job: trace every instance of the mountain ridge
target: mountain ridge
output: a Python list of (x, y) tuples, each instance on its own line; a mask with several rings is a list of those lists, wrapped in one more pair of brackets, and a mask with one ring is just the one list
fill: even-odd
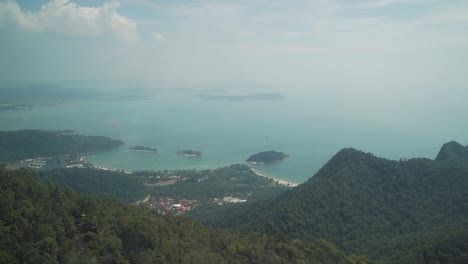
[[(428, 230), (426, 235), (433, 238), (443, 236), (444, 232), (438, 229), (460, 230), (462, 234), (467, 233), (468, 205), (468, 164), (455, 164), (422, 158), (397, 161), (389, 160), (351, 148), (346, 148), (339, 151), (312, 177), (304, 183), (272, 200), (261, 202), (248, 206), (239, 206), (238, 211), (230, 210), (225, 217), (218, 217), (203, 222), (218, 227), (247, 230), (256, 230), (267, 233), (287, 235), (293, 238), (306, 240), (325, 239), (334, 243), (344, 249), (357, 253), (368, 254), (378, 260), (407, 258), (413, 250), (419, 249), (428, 242), (422, 240), (420, 235), (409, 235), (423, 233)], [(417, 261), (423, 253), (419, 252), (412, 260)], [(413, 241), (409, 244), (402, 239)], [(468, 234), (462, 238), (468, 240)], [(432, 239), (433, 244), (439, 239)]]
[(467, 146), (463, 146), (463, 145), (455, 141), (451, 141), (449, 142), (444, 144), (441, 148), (435, 160), (440, 161), (468, 161), (468, 144)]

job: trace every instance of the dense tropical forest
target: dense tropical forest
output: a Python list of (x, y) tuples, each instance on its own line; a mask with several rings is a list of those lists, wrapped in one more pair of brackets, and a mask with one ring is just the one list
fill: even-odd
[(87, 168), (63, 168), (39, 172), (39, 178), (46, 182), (49, 181), (58, 186), (71, 188), (83, 193), (92, 194), (103, 197), (113, 197), (125, 202), (135, 202), (149, 195), (156, 200), (166, 197), (177, 200), (182, 199), (194, 199), (199, 201), (204, 205), (209, 205), (211, 201), (228, 196), (251, 201), (273, 197), (285, 191), (287, 187), (276, 184), (273, 180), (258, 176), (248, 167), (244, 165), (232, 165), (213, 170), (173, 170), (151, 171), (136, 171), (131, 174), (118, 171), (110, 171)]
[(467, 162), (468, 160), (468, 145), (464, 146), (454, 140), (443, 145), (438, 154), (436, 158), (436, 160), (441, 161), (446, 161), (457, 162), (463, 161)]
[[(252, 197), (254, 198), (259, 196), (278, 193), (288, 188), (277, 184), (273, 180), (258, 176), (248, 167), (244, 165), (232, 165), (213, 170), (186, 170), (164, 171), (138, 171), (133, 173), (138, 176), (146, 175), (149, 176), (148, 183), (153, 185), (153, 190), (155, 194), (162, 196), (170, 196), (178, 198), (182, 198), (199, 199), (205, 201), (215, 197), (234, 196), (247, 199)], [(155, 183), (172, 179), (176, 179), (175, 183), (167, 185), (161, 185), (157, 186)]]
[(61, 155), (72, 154), (76, 155), (81, 154), (107, 150), (123, 145), (123, 141), (108, 138), (103, 136), (90, 136), (78, 135), (75, 131), (67, 130), (55, 131), (33, 130), (19, 130), (17, 131), (0, 131), (0, 162), (8, 162), (41, 157), (49, 157)]
[(366, 255), (375, 260), (392, 263), (468, 263), (468, 164), (464, 162), (444, 162), (425, 159), (415, 159), (394, 161), (378, 158), (371, 154), (351, 149), (344, 149), (335, 155), (319, 172), (305, 183), (270, 200), (245, 205), (241, 205), (211, 214), (193, 215), (201, 222), (217, 227), (246, 230), (254, 230), (274, 234), (288, 235), (293, 238), (312, 241), (318, 239), (325, 239), (337, 244), (340, 248)]
[(102, 197), (115, 198), (123, 202), (132, 203), (146, 196), (149, 192), (149, 188), (144, 183), (144, 179), (123, 173), (124, 172), (101, 170), (90, 168), (60, 168), (58, 169), (38, 172), (38, 178), (47, 183), (48, 182), (52, 183), (56, 186), (70, 188), (85, 194), (91, 194)]
[[(173, 170), (124, 172), (99, 170), (91, 168), (63, 168), (35, 173), (26, 169), (10, 170), (0, 166), (1, 182), (0, 263), (20, 263), (28, 259), (40, 262), (74, 263), (79, 262), (127, 263), (156, 262), (198, 263), (203, 258), (205, 263), (366, 263), (366, 259), (345, 253), (350, 252), (378, 263), (468, 263), (468, 165), (464, 146), (456, 142), (449, 142), (442, 147), (435, 160), (418, 158), (395, 161), (381, 158), (353, 149), (342, 149), (309, 180), (295, 188), (289, 188), (276, 184), (273, 180), (258, 176), (246, 165), (232, 165), (213, 170)], [(216, 228), (231, 229), (227, 232), (205, 227), (190, 220), (188, 215), (198, 222)], [(55, 136), (78, 136), (72, 131), (57, 131)], [(140, 207), (121, 203), (138, 203)], [(85, 193), (106, 198), (95, 198)]]
[(284, 153), (275, 151), (265, 151), (258, 153), (251, 156), (247, 159), (247, 162), (258, 163), (267, 163), (274, 162), (286, 159), (288, 155)]
[(78, 193), (70, 189), (61, 189), (51, 184), (39, 183), (33, 172), (25, 169), (9, 170), (0, 165), (0, 263), (225, 263), (366, 263), (365, 258), (348, 254), (339, 250), (326, 241), (305, 242), (255, 233), (221, 231), (202, 226), (185, 217), (159, 214), (145, 207), (124, 204), (115, 200), (99, 198)]

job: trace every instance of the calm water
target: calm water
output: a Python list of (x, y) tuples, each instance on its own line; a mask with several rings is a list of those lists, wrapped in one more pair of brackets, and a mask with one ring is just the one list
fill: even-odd
[[(212, 168), (235, 163), (243, 163), (249, 155), (266, 150), (279, 150), (291, 155), (288, 159), (281, 162), (267, 165), (257, 165), (257, 169), (263, 173), (279, 178), (296, 182), (303, 182), (313, 175), (319, 168), (341, 148), (351, 146), (383, 157), (395, 159), (402, 157), (434, 157), (442, 143), (447, 141), (442, 132), (421, 134), (417, 129), (410, 131), (401, 125), (395, 124), (383, 124), (359, 119), (344, 118), (324, 105), (314, 105), (299, 96), (287, 96), (285, 100), (271, 101), (240, 101), (206, 100), (196, 96), (177, 93), (165, 93), (147, 100), (128, 101), (72, 102), (56, 105), (37, 107), (31, 110), (0, 111), (0, 130), (15, 130), (24, 128), (47, 129), (74, 129), (82, 134), (93, 135), (102, 135), (123, 140), (127, 144), (116, 150), (97, 154), (88, 159), (96, 165), (129, 170), (148, 169)], [(176, 155), (176, 151), (182, 149), (191, 149), (203, 152), (203, 158), (188, 158)], [(129, 146), (138, 145), (158, 147), (159, 153), (135, 152), (129, 150)]]

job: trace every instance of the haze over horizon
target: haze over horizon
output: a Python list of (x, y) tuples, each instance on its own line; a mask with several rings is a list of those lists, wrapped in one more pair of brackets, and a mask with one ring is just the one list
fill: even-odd
[(45, 82), (60, 83), (69, 80), (103, 80), (136, 84), (127, 86), (133, 90), (146, 83), (150, 89), (163, 84), (171, 88), (184, 87), (188, 92), (221, 87), (229, 93), (238, 93), (237, 88), (243, 87), (242, 94), (255, 94), (258, 90), (276, 92), (284, 95), (292, 101), (290, 110), (302, 113), (296, 116), (309, 123), (315, 116), (338, 118), (362, 127), (386, 129), (411, 141), (419, 135), (442, 143), (455, 139), (465, 144), (468, 127), (465, 123), (468, 67), (468, 1), (419, 0), (291, 1), (163, 1), (138, 0), (104, 1), (91, 0), (8, 1), (0, 1), (0, 81), (5, 82)]

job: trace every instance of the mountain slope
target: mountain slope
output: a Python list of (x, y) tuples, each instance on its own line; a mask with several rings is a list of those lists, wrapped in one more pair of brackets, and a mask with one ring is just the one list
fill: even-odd
[[(394, 161), (378, 158), (371, 154), (351, 149), (344, 149), (339, 152), (314, 176), (305, 183), (273, 200), (258, 203), (248, 206), (242, 206), (211, 219), (200, 219), (201, 221), (218, 227), (239, 228), (249, 230), (257, 230), (274, 234), (282, 234), (305, 240), (326, 239), (347, 250), (371, 255), (375, 259), (399, 262), (395, 259), (409, 259), (418, 263), (423, 257), (423, 253), (417, 250), (424, 247), (431, 248), (432, 244), (447, 234), (462, 234), (462, 241), (468, 241), (468, 166), (461, 164), (457, 165), (425, 159), (413, 159), (405, 161)], [(410, 253), (414, 250), (419, 253)]]
[(447, 161), (451, 160), (460, 161), (468, 161), (468, 146), (466, 146), (466, 147), (455, 141), (451, 141), (443, 145), (438, 154), (436, 158), (436, 160), (441, 161)]
[(168, 215), (162, 216), (146, 208), (123, 204), (114, 200), (100, 199), (77, 193), (68, 189), (62, 190), (54, 186), (40, 183), (31, 171), (22, 169), (11, 171), (0, 166), (0, 263), (365, 263), (365, 259), (345, 254), (324, 240), (311, 243), (296, 241), (259, 234), (220, 231), (211, 229), (197, 224), (187, 218)]

